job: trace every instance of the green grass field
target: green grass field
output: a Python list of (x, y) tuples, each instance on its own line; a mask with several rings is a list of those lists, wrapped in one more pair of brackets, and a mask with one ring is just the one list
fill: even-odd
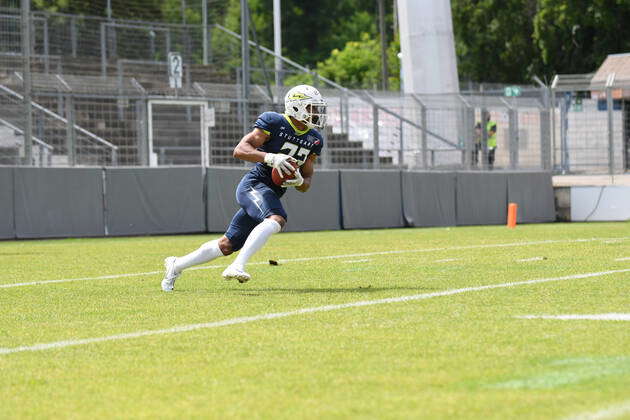
[[(185, 271), (171, 294), (160, 290), (163, 257), (187, 253), (216, 235), (208, 235), (0, 242), (0, 418), (254, 418), (277, 419), (314, 418), (398, 418), (563, 419), (591, 413), (599, 418), (630, 418), (630, 322), (621, 320), (569, 320), (520, 318), (527, 315), (596, 314), (630, 314), (630, 223), (521, 225), (513, 231), (501, 226), (452, 228), (373, 230), (281, 234), (273, 237), (248, 268), (254, 279), (246, 284), (224, 282), (220, 273), (233, 257), (215, 260), (212, 268)], [(281, 262), (277, 267), (267, 264), (269, 258)]]

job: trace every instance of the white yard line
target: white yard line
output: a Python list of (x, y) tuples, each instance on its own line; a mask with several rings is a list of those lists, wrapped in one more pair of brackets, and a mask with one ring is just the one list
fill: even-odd
[(616, 261), (630, 261), (630, 257), (621, 257), (623, 258), (618, 258), (614, 260)]
[(613, 270), (600, 272), (586, 273), (560, 277), (536, 279), (522, 281), (446, 290), (444, 291), (395, 297), (373, 300), (352, 302), (348, 303), (305, 308), (292, 311), (262, 314), (253, 316), (235, 318), (205, 323), (178, 326), (166, 329), (141, 331), (101, 337), (69, 340), (9, 348), (0, 348), (0, 354), (9, 354), (30, 351), (37, 351), (83, 345), (100, 342), (130, 339), (147, 336), (171, 334), (202, 329), (208, 329), (259, 321), (275, 319), (320, 312), (326, 312), (350, 308), (361, 307), (384, 304), (405, 302), (428, 299), (436, 297), (447, 296), (470, 292), (535, 284), (558, 281), (599, 277), (613, 274), (626, 273), (630, 272), (630, 269)]
[[(119, 278), (143, 276), (149, 275), (164, 274), (164, 269), (159, 271), (145, 272), (121, 274), (108, 275), (93, 277), (75, 278), (67, 279), (47, 280), (5, 284), (0, 284), (0, 288), (7, 288), (36, 285), (67, 282), (84, 281), (94, 280), (113, 279)], [(212, 266), (202, 266), (190, 268), (187, 270), (198, 270), (225, 267), (221, 265), (214, 265)]]
[(357, 260), (350, 260), (344, 261), (341, 263), (359, 263), (368, 262), (371, 260), (367, 259), (361, 259)]
[(452, 258), (449, 258), (445, 259), (435, 260), (434, 263), (440, 263), (453, 262), (458, 261), (461, 259)]
[[(397, 250), (363, 253), (302, 258), (284, 259), (277, 260), (281, 263), (299, 262), (336, 259), (365, 257), (370, 256), (413, 253), (424, 253), (459, 250), (511, 247), (530, 246), (534, 245), (555, 244), (583, 242), (593, 242), (613, 239), (620, 240), (628, 240), (630, 237), (622, 237), (618, 238), (591, 238), (568, 240), (553, 240), (522, 242), (495, 244), (486, 244), (462, 246), (408, 250)], [(56, 283), (110, 279), (141, 276), (162, 274), (164, 270), (140, 273), (132, 273), (116, 274), (103, 276), (36, 281), (4, 284), (0, 284), (0, 288), (8, 288)], [(213, 265), (209, 266), (200, 266), (187, 269), (188, 270), (201, 270), (219, 268), (225, 267), (225, 265)], [(261, 265), (268, 264), (268, 262), (249, 263), (249, 265)]]
[(531, 315), (517, 316), (517, 318), (528, 319), (546, 319), (569, 320), (599, 320), (622, 321), (630, 321), (630, 313), (606, 313), (604, 314), (573, 314), (551, 315)]
[(18, 283), (4, 284), (0, 285), (0, 288), (8, 288), (26, 286), (45, 284), (56, 283), (79, 281), (111, 279), (129, 277), (148, 275), (153, 275), (165, 272), (162, 270), (158, 271), (139, 273), (121, 274), (93, 277), (77, 278), (69, 279), (47, 280), (27, 282)]
[(541, 261), (547, 259), (544, 257), (533, 257), (531, 258), (522, 259), (518, 259), (515, 261), (520, 262), (528, 262)]
[(573, 416), (565, 418), (564, 420), (594, 420), (615, 419), (630, 413), (630, 401), (626, 401), (626, 402), (608, 407), (598, 411), (592, 412), (583, 413)]

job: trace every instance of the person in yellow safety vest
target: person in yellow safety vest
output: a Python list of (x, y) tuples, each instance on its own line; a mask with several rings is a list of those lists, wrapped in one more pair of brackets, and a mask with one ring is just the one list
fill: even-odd
[(497, 126), (496, 122), (492, 121), (489, 114), (487, 114), (486, 121), (487, 138), (488, 162), (488, 168), (492, 171), (495, 159), (495, 153), (497, 145)]

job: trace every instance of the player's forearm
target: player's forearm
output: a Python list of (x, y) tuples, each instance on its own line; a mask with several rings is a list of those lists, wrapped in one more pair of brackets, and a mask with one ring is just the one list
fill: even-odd
[(245, 135), (238, 143), (233, 152), (233, 156), (238, 159), (255, 163), (258, 162), (263, 162), (265, 157), (266, 153), (257, 149), (265, 143), (269, 136), (269, 135), (259, 128), (254, 128), (251, 132)]
[(238, 159), (255, 163), (260, 162), (264, 162), (265, 152), (262, 152), (252, 147), (249, 143), (241, 142), (235, 148), (232, 156)]
[(304, 181), (302, 185), (295, 187), (296, 189), (297, 190), (301, 192), (307, 192), (310, 187), (311, 183), (311, 177), (304, 177)]

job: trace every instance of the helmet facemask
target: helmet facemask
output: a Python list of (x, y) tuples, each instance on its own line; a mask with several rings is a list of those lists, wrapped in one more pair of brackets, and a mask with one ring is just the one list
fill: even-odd
[(326, 125), (327, 117), (327, 113), (326, 115), (327, 107), (323, 101), (317, 104), (313, 103), (306, 106), (307, 118), (301, 121), (306, 124), (310, 128), (322, 128)]

